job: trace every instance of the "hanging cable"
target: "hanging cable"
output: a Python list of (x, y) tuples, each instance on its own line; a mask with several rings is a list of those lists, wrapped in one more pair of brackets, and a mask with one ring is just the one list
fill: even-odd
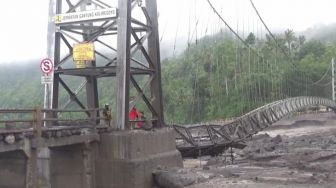
[[(280, 48), (283, 53), (290, 61), (292, 66), (296, 69), (298, 69), (296, 65), (296, 64), (293, 63), (293, 60), (291, 56), (287, 52), (278, 42), (276, 39), (276, 38), (262, 18), (254, 3), (253, 4), (253, 0), (250, 0), (250, 2), (252, 6), (260, 20), (263, 24), (266, 29), (270, 35), (271, 37), (279, 48)], [(311, 80), (312, 83), (309, 84), (314, 84), (313, 80), (312, 82)], [(306, 75), (304, 72), (302, 73)]]
[(162, 33), (160, 39), (160, 41), (161, 43), (165, 34), (168, 22), (166, 22)]
[(255, 51), (254, 49), (250, 47), (250, 46), (245, 40), (240, 37), (238, 33), (234, 31), (235, 30), (231, 28), (231, 27), (223, 18), (215, 8), (211, 2), (209, 1), (211, 0), (207, 0), (208, 3), (213, 10), (214, 12), (221, 20), (229, 29), (236, 37), (248, 47), (252, 49), (254, 51)]
[(330, 64), (327, 70), (319, 80), (313, 83), (312, 84), (312, 85), (316, 85), (320, 83), (328, 74), (332, 66), (330, 65), (332, 64)]

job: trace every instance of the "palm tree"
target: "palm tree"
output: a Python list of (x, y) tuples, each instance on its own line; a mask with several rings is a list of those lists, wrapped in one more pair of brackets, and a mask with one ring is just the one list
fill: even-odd
[(288, 48), (289, 55), (293, 54), (292, 53), (292, 48), (296, 39), (294, 31), (290, 29), (287, 29), (284, 34), (284, 39)]
[(256, 39), (255, 35), (251, 32), (245, 40), (245, 42), (251, 46), (255, 45)]

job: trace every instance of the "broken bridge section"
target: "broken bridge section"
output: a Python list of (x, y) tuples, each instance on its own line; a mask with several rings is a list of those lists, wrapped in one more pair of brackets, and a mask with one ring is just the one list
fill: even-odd
[(236, 119), (231, 122), (203, 123), (188, 126), (172, 125), (177, 134), (177, 140), (176, 138), (177, 148), (180, 150), (183, 157), (195, 157), (203, 155), (217, 155), (230, 147), (237, 148), (244, 148), (245, 146), (244, 141), (255, 134), (267, 128), (274, 123), (287, 116), (295, 112), (311, 106), (323, 106), (328, 107), (334, 110), (336, 109), (336, 103), (333, 101), (325, 98), (315, 97), (294, 97), (273, 102), (258, 108)]

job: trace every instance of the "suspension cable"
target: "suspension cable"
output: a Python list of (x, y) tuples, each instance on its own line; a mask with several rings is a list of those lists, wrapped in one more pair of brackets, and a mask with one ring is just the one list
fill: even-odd
[[(270, 35), (271, 37), (279, 48), (280, 48), (284, 55), (288, 58), (295, 69), (297, 69), (297, 66), (293, 63), (293, 59), (292, 58), (282, 46), (281, 48), (281, 46), (276, 39), (276, 38), (272, 32), (271, 32), (269, 28), (265, 22), (262, 18), (258, 10), (253, 2), (253, 0), (250, 0), (250, 2), (258, 17), (263, 24), (266, 29)], [(316, 82), (309, 83), (312, 85), (316, 85), (317, 84), (315, 83), (320, 81), (316, 81)], [(303, 74), (308, 77), (304, 71)]]
[(311, 84), (314, 85), (318, 85), (327, 75), (331, 68), (331, 64), (330, 64), (327, 70), (321, 78), (317, 81)]

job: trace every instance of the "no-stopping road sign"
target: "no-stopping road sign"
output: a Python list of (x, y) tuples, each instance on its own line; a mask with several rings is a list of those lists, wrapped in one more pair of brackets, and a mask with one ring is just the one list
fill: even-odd
[(42, 60), (40, 64), (41, 71), (45, 74), (47, 74), (52, 73), (53, 69), (53, 63), (51, 59), (47, 58), (46, 58)]

